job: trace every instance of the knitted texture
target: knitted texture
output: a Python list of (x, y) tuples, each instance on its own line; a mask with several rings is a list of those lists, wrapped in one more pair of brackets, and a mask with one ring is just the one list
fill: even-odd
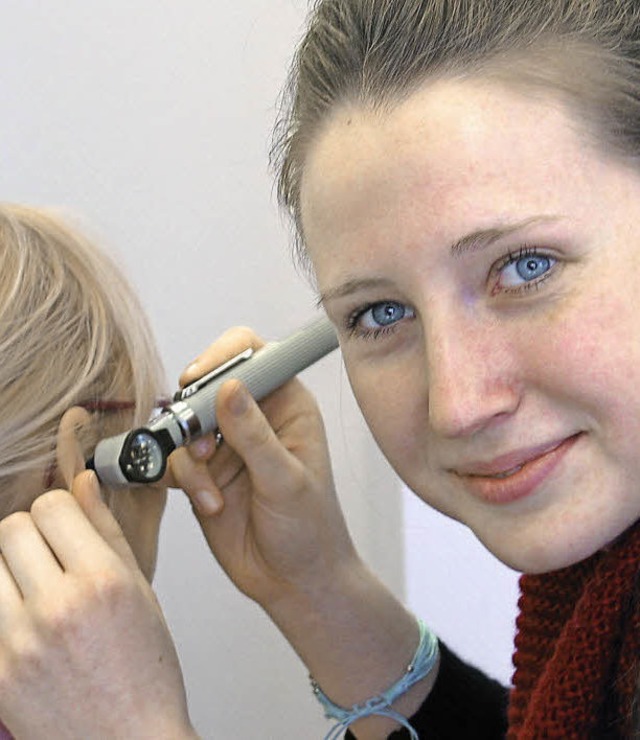
[(640, 677), (640, 524), (637, 524), (610, 547), (576, 565), (548, 574), (522, 576), (514, 660), (515, 671), (509, 709), (509, 740), (530, 740), (542, 738), (561, 738), (565, 740), (585, 740), (589, 738), (633, 738), (635, 722), (631, 717)]

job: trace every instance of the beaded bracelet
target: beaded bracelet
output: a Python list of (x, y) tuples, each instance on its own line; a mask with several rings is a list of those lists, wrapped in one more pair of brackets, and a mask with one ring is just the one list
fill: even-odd
[(432, 670), (439, 656), (438, 639), (420, 618), (418, 622), (420, 634), (419, 645), (404, 675), (388, 689), (382, 693), (361, 703), (355, 704), (349, 709), (343, 708), (335, 704), (324, 694), (315, 680), (311, 677), (311, 683), (314, 694), (323, 706), (326, 717), (339, 721), (329, 732), (323, 740), (334, 740), (355, 721), (368, 716), (375, 715), (385, 716), (394, 719), (408, 730), (412, 740), (420, 740), (416, 732), (405, 717), (391, 708), (392, 704), (412, 686), (422, 679)]

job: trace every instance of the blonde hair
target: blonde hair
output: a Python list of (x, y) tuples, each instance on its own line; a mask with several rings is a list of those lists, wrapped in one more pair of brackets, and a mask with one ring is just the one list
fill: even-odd
[(317, 0), (314, 5), (305, 34), (294, 57), (282, 99), (281, 113), (274, 132), (271, 161), (277, 176), (277, 190), (280, 203), (292, 218), (294, 229), (294, 253), (299, 262), (308, 269), (300, 211), (300, 186), (308, 148), (337, 107), (350, 102), (376, 108), (392, 106), (430, 78), (446, 76), (491, 75), (558, 93), (578, 114), (577, 118), (595, 134), (596, 142), (616, 148), (617, 153), (636, 158), (640, 153), (640, 4), (635, 0)]
[(163, 385), (161, 365), (147, 320), (134, 292), (118, 267), (105, 253), (50, 212), (18, 205), (0, 204), (0, 385), (2, 412), (0, 416), (0, 483), (2, 487), (16, 475), (53, 464), (58, 423), (66, 410), (77, 404), (118, 400), (133, 401), (134, 411), (92, 412), (94, 420), (89, 437), (85, 440), (87, 456), (100, 437), (116, 433), (148, 419), (158, 393)]

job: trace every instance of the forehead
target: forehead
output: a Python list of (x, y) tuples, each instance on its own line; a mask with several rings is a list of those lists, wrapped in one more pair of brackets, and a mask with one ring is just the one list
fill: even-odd
[(452, 231), (493, 226), (501, 220), (525, 219), (548, 208), (549, 195), (553, 193), (554, 211), (569, 207), (590, 208), (576, 183), (577, 178), (586, 184), (599, 176), (604, 160), (560, 102), (539, 93), (518, 91), (487, 80), (434, 81), (389, 111), (376, 111), (354, 106), (339, 108), (309, 149), (301, 186), (301, 214), (306, 243), (316, 267), (328, 251), (341, 250), (356, 237), (368, 242), (378, 239), (401, 241), (404, 233), (415, 232), (416, 223), (433, 238), (456, 238)]

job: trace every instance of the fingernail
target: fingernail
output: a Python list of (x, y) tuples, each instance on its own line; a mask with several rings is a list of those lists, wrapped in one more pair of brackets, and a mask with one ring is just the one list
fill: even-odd
[(194, 442), (192, 446), (193, 451), (196, 457), (201, 458), (207, 457), (211, 455), (215, 448), (215, 441), (209, 438), (202, 438)]
[(211, 491), (205, 490), (200, 490), (194, 496), (194, 502), (199, 512), (204, 516), (215, 514), (220, 510), (220, 504), (218, 499)]
[(199, 366), (197, 360), (193, 360), (187, 367), (184, 371), (183, 374), (191, 375), (197, 371)]
[(249, 394), (244, 385), (239, 384), (234, 391), (229, 401), (229, 409), (232, 414), (236, 416), (240, 416), (246, 412), (249, 405)]
[(97, 475), (94, 470), (90, 470), (86, 472), (86, 478), (91, 490), (93, 494), (98, 496), (104, 503), (105, 497)]

